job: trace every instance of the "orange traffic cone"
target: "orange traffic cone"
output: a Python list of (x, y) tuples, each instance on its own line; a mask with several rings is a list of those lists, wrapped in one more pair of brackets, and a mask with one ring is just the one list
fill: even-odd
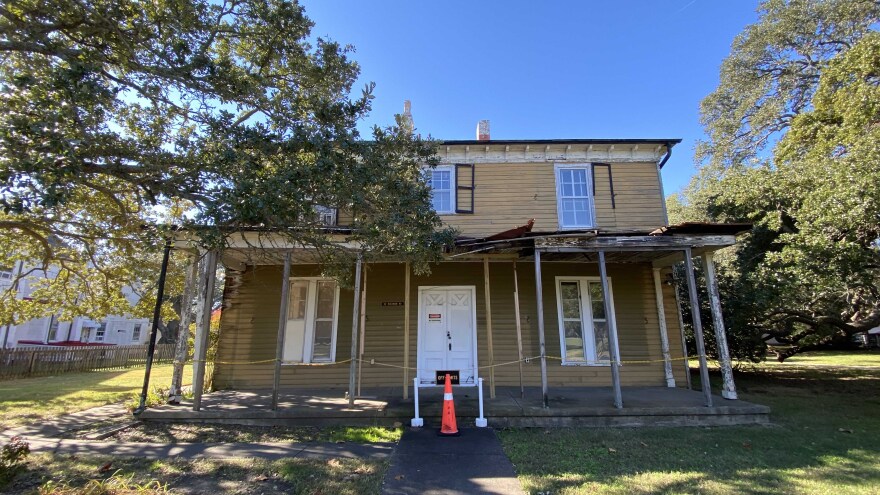
[(439, 435), (444, 436), (458, 436), (459, 432), (457, 427), (452, 390), (450, 374), (446, 373), (445, 378), (444, 401), (443, 407), (441, 427)]

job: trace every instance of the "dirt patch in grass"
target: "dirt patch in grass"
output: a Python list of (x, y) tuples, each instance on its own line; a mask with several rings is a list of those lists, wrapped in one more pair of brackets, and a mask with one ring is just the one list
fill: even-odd
[[(199, 460), (166, 459), (158, 460), (115, 458), (96, 456), (81, 457), (77, 456), (42, 454), (30, 457), (27, 469), (22, 471), (0, 491), (14, 495), (34, 493), (42, 487), (49, 493), (52, 486), (56, 487), (57, 493), (81, 493), (94, 480), (113, 489), (113, 477), (125, 483), (116, 487), (162, 487), (146, 493), (217, 494), (350, 494), (378, 494), (388, 462), (350, 459), (313, 460), (309, 459), (286, 459), (271, 461), (257, 459)], [(138, 490), (129, 491), (120, 488), (101, 493), (119, 494), (126, 493), (142, 493)]]
[(146, 422), (122, 431), (107, 439), (123, 442), (180, 443), (248, 443), (303, 442), (351, 442), (360, 443), (397, 442), (402, 432), (401, 428), (365, 427), (329, 427), (325, 428), (309, 427), (222, 425), (187, 423), (154, 423)]

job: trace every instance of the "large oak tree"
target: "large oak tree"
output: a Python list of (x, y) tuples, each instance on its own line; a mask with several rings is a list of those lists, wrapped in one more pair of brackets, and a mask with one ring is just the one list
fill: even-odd
[(0, 324), (62, 310), (64, 318), (79, 314), (99, 316), (125, 308), (118, 289), (127, 283), (147, 293), (157, 254), (171, 222), (190, 229), (204, 248), (223, 248), (227, 232), (248, 227), (275, 232), (335, 259), (345, 255), (331, 244), (315, 212), (323, 205), (355, 213), (349, 240), (359, 242), (367, 253), (393, 253), (400, 259), (416, 261), (418, 269), (434, 257), (450, 232), (436, 233), (440, 221), (430, 207), (430, 193), (422, 178), (422, 165), (433, 162), (433, 147), (400, 122), (361, 137), (356, 126), (369, 112), (372, 86), (350, 96), (360, 68), (350, 58), (352, 48), (310, 34), (312, 23), (297, 2), (285, 0), (9, 0), (0, 9), (0, 266), (23, 258), (35, 267), (60, 266), (61, 274), (43, 287), (34, 301), (15, 301), (7, 294), (0, 298)]
[(736, 38), (730, 55), (722, 65), (720, 87), (703, 101), (702, 114), (708, 140), (699, 147), (703, 165), (681, 200), (673, 197), (671, 212), (680, 219), (752, 221), (756, 227), (722, 263), (721, 274), (728, 328), (741, 345), (736, 351), (742, 357), (761, 358), (767, 341), (784, 345), (775, 349), (780, 360), (803, 350), (851, 343), (852, 335), (880, 324), (880, 200), (876, 186), (880, 181), (880, 36), (873, 30), (880, 19), (880, 3), (868, 0), (768, 0), (761, 5), (761, 19)]

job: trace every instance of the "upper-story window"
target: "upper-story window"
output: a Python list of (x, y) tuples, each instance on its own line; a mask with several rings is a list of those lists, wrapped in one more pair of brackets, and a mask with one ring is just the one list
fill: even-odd
[(456, 210), (455, 194), (456, 190), (455, 167), (450, 165), (438, 166), (428, 172), (429, 185), (432, 191), (432, 205), (435, 211), (439, 214), (454, 214)]
[(560, 228), (588, 228), (594, 226), (590, 174), (590, 164), (556, 164), (557, 203), (559, 224)]

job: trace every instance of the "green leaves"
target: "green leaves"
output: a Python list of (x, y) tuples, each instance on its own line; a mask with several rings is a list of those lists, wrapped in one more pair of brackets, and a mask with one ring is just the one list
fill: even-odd
[[(344, 264), (352, 254), (338, 251), (314, 213), (321, 206), (354, 213), (356, 230), (348, 238), (377, 253), (399, 255), (425, 269), (424, 262), (435, 259), (450, 233), (434, 234), (440, 220), (430, 209), (429, 194), (418, 173), (433, 154), (433, 146), (396, 125), (374, 131), (371, 142), (359, 135), (355, 125), (370, 111), (372, 84), (354, 98), (350, 93), (360, 69), (349, 57), (353, 49), (328, 39), (309, 40), (312, 23), (298, 3), (285, 0), (158, 0), (150, 3), (130, 0), (13, 0), (0, 7), (0, 147), (0, 240), (7, 244), (3, 265), (22, 258), (41, 266), (61, 266), (70, 286), (94, 299), (97, 308), (116, 307), (111, 291), (98, 290), (97, 281), (118, 286), (153, 279), (162, 239), (171, 232), (160, 225), (170, 221), (189, 228), (202, 247), (223, 249), (230, 231), (245, 229), (272, 231), (297, 245), (315, 246), (321, 255)], [(55, 308), (68, 303), (73, 290), (45, 289)]]
[[(673, 210), (692, 217), (755, 222), (755, 231), (740, 244), (734, 262), (719, 271), (728, 290), (726, 303), (729, 331), (777, 341), (792, 347), (779, 353), (781, 358), (810, 347), (848, 344), (852, 334), (880, 325), (880, 193), (876, 186), (880, 181), (880, 36), (870, 27), (877, 22), (880, 6), (875, 2), (843, 2), (776, 1), (763, 3), (764, 17), (736, 39), (731, 56), (724, 63), (720, 88), (704, 101), (704, 120), (710, 140), (703, 149), (708, 160), (688, 191), (685, 205)], [(758, 159), (762, 145), (773, 142), (772, 155)], [(730, 115), (721, 115), (719, 104), (730, 104)]]

